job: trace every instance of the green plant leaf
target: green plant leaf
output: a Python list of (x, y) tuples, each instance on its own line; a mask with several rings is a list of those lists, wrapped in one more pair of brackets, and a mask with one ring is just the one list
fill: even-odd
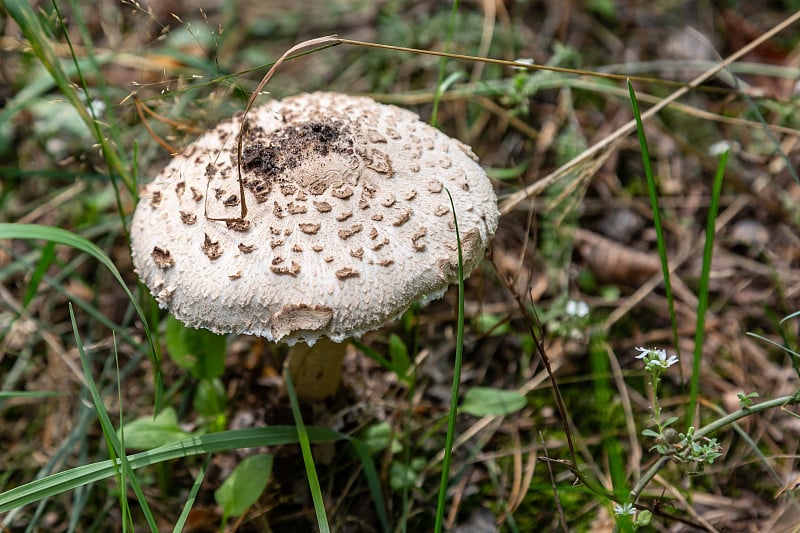
[(401, 377), (405, 376), (410, 365), (410, 361), (407, 348), (402, 339), (397, 334), (391, 334), (389, 341), (389, 349), (394, 371)]
[(24, 295), (22, 305), (26, 309), (34, 297), (43, 278), (48, 269), (55, 259), (55, 244), (51, 241), (46, 244), (42, 250), (41, 256), (36, 268), (32, 274)]
[(205, 420), (206, 430), (212, 432), (221, 431), (225, 429), (227, 422), (225, 414), (226, 399), (226, 393), (223, 383), (218, 379), (202, 379), (199, 383), (193, 399), (193, 405), (195, 409)]
[(149, 449), (173, 443), (189, 437), (190, 434), (180, 429), (177, 419), (177, 415), (173, 408), (167, 407), (154, 417), (150, 416), (142, 417), (124, 425), (124, 440), (126, 448), (143, 449)]
[(666, 428), (667, 426), (671, 425), (680, 419), (678, 418), (680, 417), (669, 417), (663, 422), (662, 427)]
[(212, 417), (224, 412), (226, 402), (225, 389), (223, 383), (218, 379), (203, 379), (198, 383), (198, 387), (193, 400), (193, 406), (202, 416)]
[(390, 466), (389, 475), (390, 484), (393, 489), (397, 491), (407, 488), (413, 487), (421, 471), (425, 465), (425, 461), (422, 457), (413, 458), (410, 464), (404, 464), (398, 461), (392, 462)]
[(488, 387), (474, 387), (466, 392), (464, 399), (461, 406), (461, 411), (474, 416), (498, 416), (510, 414), (520, 410), (526, 405), (527, 401), (524, 395), (516, 391), (499, 389)]
[(370, 425), (363, 428), (359, 433), (359, 438), (363, 441), (370, 453), (376, 453), (385, 449), (391, 445), (391, 453), (397, 453), (402, 450), (402, 446), (399, 441), (395, 438), (391, 425), (387, 422), (382, 422)]
[(222, 507), (224, 518), (241, 516), (258, 500), (265, 488), (270, 477), (273, 463), (273, 456), (268, 454), (249, 456), (243, 460), (223, 483), (214, 493), (215, 501)]
[(202, 379), (212, 379), (220, 377), (224, 371), (224, 365), (227, 337), (223, 335), (217, 335), (206, 329), (196, 329), (188, 328), (170, 314), (167, 321), (166, 343), (170, 358), (180, 367), (190, 371), (195, 378)]

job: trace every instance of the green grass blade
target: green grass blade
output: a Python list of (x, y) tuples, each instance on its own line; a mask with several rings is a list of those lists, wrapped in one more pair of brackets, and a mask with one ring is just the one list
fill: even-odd
[(790, 320), (796, 318), (800, 317), (800, 311), (796, 311), (788, 315), (780, 320), (780, 325), (783, 325), (785, 322)]
[(201, 467), (191, 488), (182, 511), (173, 529), (173, 533), (180, 533), (184, 528), (190, 512), (195, 501), (200, 488), (202, 485), (210, 458), (210, 454), (206, 458)]
[(391, 529), (389, 525), (388, 516), (383, 497), (380, 480), (378, 473), (367, 446), (363, 441), (356, 439), (351, 439), (351, 444), (363, 467), (368, 486), (370, 490), (382, 528), (385, 533), (390, 533)]
[(788, 353), (790, 355), (795, 358), (800, 359), (800, 353), (790, 349), (786, 345), (778, 343), (770, 339), (758, 334), (751, 332), (747, 332), (746, 334), (753, 337), (758, 339)]
[(356, 339), (351, 339), (350, 342), (361, 352), (368, 357), (372, 359), (385, 368), (394, 373), (399, 380), (409, 385), (411, 379), (409, 375), (408, 369), (404, 369), (400, 367), (394, 362), (387, 359), (377, 351)]
[(112, 261), (105, 252), (92, 242), (72, 232), (59, 228), (33, 224), (0, 223), (0, 240), (6, 239), (13, 240), (41, 240), (69, 246), (88, 254), (93, 257), (109, 270), (115, 279), (123, 289), (140, 318), (151, 349), (151, 359), (155, 365), (156, 387), (156, 410), (160, 410), (163, 383), (160, 365), (160, 360), (144, 311), (134, 295), (128, 288), (120, 273)]
[(448, 426), (445, 443), (444, 455), (442, 463), (442, 471), (438, 496), (434, 532), (439, 533), (442, 529), (445, 503), (447, 491), (454, 439), (461, 373), (463, 353), (464, 319), (464, 278), (462, 250), (455, 206), (449, 190), (445, 188), (448, 196), (453, 214), (454, 226), (457, 244), (458, 260), (458, 303), (456, 347), (453, 378), (448, 419)]
[[(632, 84), (629, 79), (628, 84), (629, 95), (637, 127), (637, 131), (641, 149), (645, 174), (647, 182), (655, 230), (657, 237), (657, 243), (664, 281), (665, 294), (668, 302), (674, 348), (680, 358), (680, 351), (677, 320), (672, 289), (663, 227), (662, 225), (658, 200), (658, 194), (652, 169), (639, 106)], [(681, 365), (681, 381), (683, 381), (683, 373)]]
[(725, 150), (721, 156), (714, 180), (709, 207), (705, 238), (702, 267), (698, 290), (698, 303), (692, 375), (690, 379), (689, 415), (692, 425), (696, 427), (700, 422), (696, 412), (699, 394), (699, 385), (703, 352), (705, 319), (708, 306), (708, 298), (715, 231), (715, 227), (723, 179), (729, 150)]
[(53, 78), (60, 91), (74, 108), (84, 123), (94, 136), (103, 153), (105, 161), (111, 171), (119, 175), (131, 190), (132, 182), (127, 168), (102, 131), (98, 122), (94, 119), (79, 95), (70, 79), (66, 74), (48, 36), (30, 2), (26, 0), (7, 0), (5, 5), (12, 18), (16, 21), (30, 45), (33, 52)]
[[(117, 402), (119, 406), (118, 420), (123, 421), (124, 417), (121, 376), (120, 374), (116, 338), (112, 330), (113, 345), (115, 350), (114, 356), (116, 383)], [(125, 532), (129, 526), (135, 527), (127, 497), (126, 490), (119, 490), (118, 496), (121, 514), (124, 518), (122, 524)], [(119, 434), (120, 450), (123, 451), (119, 457), (122, 459), (121, 464), (122, 468), (119, 475), (119, 487), (127, 487), (127, 475), (128, 471), (134, 476), (130, 470), (126, 454), (124, 453), (125, 447), (124, 431), (120, 430)], [(88, 388), (90, 389), (90, 395), (94, 395), (91, 390), (94, 386), (93, 382)], [(149, 509), (147, 509), (145, 515), (151, 515)], [(87, 366), (84, 366), (84, 373), (86, 373)], [(105, 440), (108, 442), (108, 435)], [(72, 308), (70, 305), (70, 310), (72, 313)]]
[[(262, 446), (273, 446), (299, 443), (297, 429), (292, 426), (272, 426), (268, 428), (251, 428), (221, 432), (192, 437), (163, 446), (128, 456), (127, 461), (132, 470), (176, 459), (222, 451)], [(31, 482), (0, 494), (0, 513), (85, 485), (105, 479), (114, 475), (120, 465), (120, 459), (92, 463), (54, 474)], [(306, 427), (309, 439), (315, 442), (328, 442), (340, 440), (347, 440), (347, 436), (325, 428)]]
[(329, 533), (330, 531), (322, 494), (317, 474), (306, 428), (303, 420), (295, 390), (288, 371), (284, 371), (284, 376), (297, 431), (301, 451), (314, 506), (318, 527), (321, 533)]
[[(613, 411), (619, 409), (619, 402), (615, 402), (612, 387), (612, 377), (606, 340), (603, 338), (597, 337), (590, 340), (589, 350), (592, 380), (594, 387), (594, 402), (597, 420), (609, 421), (613, 415)], [(613, 423), (603, 423), (600, 431), (602, 440), (602, 449), (606, 457), (602, 462), (607, 462), (614, 492), (623, 497), (627, 491), (626, 486), (625, 459), (622, 445), (619, 436), (619, 428)]]
[[(121, 468), (118, 472), (122, 494), (127, 484), (125, 479), (129, 480), (138, 499), (146, 519), (152, 531), (158, 531), (158, 527), (153, 516), (140, 485), (129, 464), (123, 447), (117, 436), (115, 429), (98, 390), (91, 371), (91, 363), (85, 354), (71, 303), (69, 309), (72, 328), (84, 373), (84, 377), (98, 418), (111, 455), (115, 465), (117, 457), (121, 459), (120, 464)], [(129, 516), (127, 509), (127, 501), (122, 502), (123, 516)], [(124, 498), (121, 493), (120, 498)]]
[(53, 242), (48, 242), (43, 249), (38, 263), (32, 274), (25, 291), (23, 298), (22, 305), (23, 309), (27, 308), (35, 295), (47, 270), (52, 264), (55, 258), (55, 246)]
[(64, 395), (64, 393), (53, 391), (0, 391), (0, 399), (13, 398), (32, 398), (47, 397), (60, 396)]
[[(446, 57), (440, 58), (437, 88), (434, 96), (430, 122), (431, 126), (436, 126), (439, 105), (443, 92), (444, 81), (447, 61)], [(444, 52), (448, 51), (451, 42), (455, 27), (456, 19), (460, 3), (460, 0), (454, 0), (451, 11), (447, 35), (444, 44)]]
[[(76, 54), (68, 32), (64, 31), (64, 37), (69, 47), (71, 57), (80, 81), (80, 86), (83, 92), (87, 110), (92, 122), (87, 125), (97, 140), (110, 171), (110, 180), (115, 197), (123, 231), (128, 237), (127, 221), (125, 216), (116, 176), (121, 177), (132, 195), (136, 195), (135, 181), (128, 171), (130, 165), (125, 159), (125, 151), (115, 149), (126, 145), (121, 138), (117, 119), (106, 122), (110, 127), (110, 138), (105, 132), (95, 112), (95, 108), (91, 103), (93, 99), (84, 77), (79, 59)], [(89, 69), (94, 76), (99, 92), (107, 109), (114, 108), (110, 100), (105, 82), (105, 77), (100, 69), (89, 31), (75, 0), (71, 0), (72, 17), (84, 42)], [(67, 27), (57, 4), (56, 0), (51, 0), (62, 27)]]

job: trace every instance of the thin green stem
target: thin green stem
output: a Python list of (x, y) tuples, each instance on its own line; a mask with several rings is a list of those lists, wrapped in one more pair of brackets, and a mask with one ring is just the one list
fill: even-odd
[(698, 290), (698, 305), (696, 326), (692, 375), (690, 381), (689, 408), (688, 409), (690, 424), (695, 426), (698, 422), (696, 409), (699, 393), (699, 384), (703, 351), (705, 327), (705, 317), (708, 306), (709, 286), (716, 220), (724, 173), (729, 152), (727, 149), (722, 155), (719, 162), (714, 181), (707, 222), (702, 267)]
[[(439, 89), (442, 85), (444, 80), (446, 70), (447, 56), (442, 56), (440, 61), (437, 86), (437, 90), (434, 97), (433, 105), (430, 122), (431, 126), (435, 126), (436, 125), (439, 103), (443, 92)], [(460, 2), (460, 0), (454, 0), (451, 15), (448, 31), (445, 41), (444, 48), (444, 52), (446, 53), (452, 38), (457, 14)]]
[(648, 470), (640, 479), (639, 481), (631, 491), (629, 497), (629, 502), (635, 502), (638, 497), (644, 489), (663, 467), (670, 461), (671, 457), (667, 455), (663, 456), (655, 463)]
[(695, 438), (701, 438), (731, 423), (755, 413), (778, 407), (782, 407), (788, 405), (794, 405), (800, 403), (800, 390), (793, 395), (780, 397), (753, 405), (747, 408), (741, 409), (716, 420), (701, 428), (694, 433)]
[(460, 382), (463, 351), (464, 317), (464, 278), (462, 249), (455, 207), (449, 190), (445, 189), (450, 200), (457, 243), (458, 261), (458, 305), (456, 351), (448, 421), (448, 427), (445, 444), (444, 454), (437, 505), (434, 533), (441, 533), (444, 511), (455, 432), (455, 426)]
[(662, 425), (662, 421), (660, 404), (658, 396), (658, 390), (660, 382), (660, 376), (656, 372), (652, 377), (653, 394), (653, 398), (654, 418), (658, 428), (658, 433), (663, 434), (664, 429)]
[[(722, 417), (698, 430), (693, 435), (693, 441), (702, 438), (738, 420), (756, 413), (777, 407), (781, 407), (800, 403), (800, 390), (793, 395), (784, 396), (763, 402), (734, 412)], [(643, 490), (652, 480), (655, 476), (673, 457), (669, 455), (664, 455), (654, 464), (648, 470), (630, 492), (628, 502), (635, 502)], [(684, 446), (690, 444), (685, 440), (678, 444)]]
[[(680, 358), (680, 352), (677, 320), (671, 284), (670, 274), (663, 228), (660, 213), (657, 190), (650, 160), (648, 146), (643, 126), (642, 117), (636, 96), (631, 81), (627, 82), (632, 108), (636, 123), (650, 200), (654, 226), (656, 232), (658, 249), (664, 282), (665, 295), (668, 303), (674, 347)], [(681, 378), (683, 378), (681, 366)]]
[(309, 486), (311, 493), (318, 526), (321, 533), (329, 533), (330, 530), (328, 522), (322, 494), (310, 446), (310, 441), (306, 427), (303, 421), (298, 399), (287, 367), (283, 372), (292, 411), (294, 419)]

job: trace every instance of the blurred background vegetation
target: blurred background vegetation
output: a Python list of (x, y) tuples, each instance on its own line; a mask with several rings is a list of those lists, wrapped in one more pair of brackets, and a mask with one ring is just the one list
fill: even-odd
[[(640, 435), (649, 424), (652, 391), (635, 347), (656, 346), (680, 355), (681, 363), (663, 375), (660, 390), (664, 413), (686, 419), (686, 398), (693, 369), (702, 251), (720, 140), (731, 148), (719, 208), (699, 378), (701, 425), (742, 407), (741, 394), (767, 399), (797, 392), (797, 318), (780, 321), (800, 309), (800, 199), (797, 92), (800, 75), (800, 32), (794, 24), (645, 123), (672, 273), (677, 346), (663, 283), (641, 149), (632, 134), (518, 202), (518, 195), (629, 121), (633, 115), (624, 79), (592, 74), (630, 75), (645, 109), (796, 12), (797, 1), (464, 1), (458, 6), (431, 0), (34, 1), (36, 23), (14, 20), (14, 0), (6, 0), (0, 13), (0, 222), (65, 228), (100, 247), (141, 301), (163, 358), (165, 418), (130, 432), (134, 452), (194, 434), (295, 424), (280, 374), (284, 351), (247, 336), (218, 339), (184, 329), (158, 310), (133, 274), (126, 230), (139, 185), (155, 176), (171, 155), (164, 145), (180, 149), (217, 122), (242, 109), (273, 60), (302, 40), (333, 34), (349, 39), (582, 70), (583, 74), (447, 59), (422, 54), (349, 45), (327, 47), (282, 64), (258, 102), (307, 91), (328, 90), (365, 95), (414, 110), (428, 121), (440, 89), (436, 126), (473, 147), (496, 186), (503, 211), (500, 227), (484, 265), (466, 281), (463, 393), (444, 525), (454, 531), (612, 531), (615, 508), (657, 456), (653, 439)], [(111, 457), (90, 393), (98, 390), (115, 425), (153, 419), (155, 371), (141, 321), (123, 289), (92, 255), (44, 240), (0, 240), (0, 494), (46, 475)], [(452, 379), (457, 292), (454, 287), (445, 297), (362, 339), (346, 356), (343, 390), (325, 403), (302, 405), (305, 422), (357, 437), (369, 445), (391, 531), (432, 529)], [(790, 407), (758, 413), (716, 434), (725, 454), (709, 466), (668, 464), (638, 502), (655, 514), (649, 529), (661, 531), (790, 531), (800, 520), (794, 497), (800, 422)], [(207, 462), (194, 456), (141, 468), (136, 473), (159, 529), (172, 530), (194, 485), (198, 490), (184, 530), (309, 531), (317, 526), (297, 445), (215, 452)], [(4, 531), (109, 531), (130, 524), (146, 529), (135, 495), (109, 478), (0, 514)], [(314, 457), (332, 531), (383, 530), (362, 463), (344, 442), (314, 445)], [(233, 513), (217, 492), (243, 459), (267, 454), (271, 476), (253, 504)], [(551, 385), (537, 352), (535, 315), (542, 324), (542, 341), (564, 400), (566, 421), (559, 416)], [(411, 377), (387, 370), (369, 352), (396, 362), (413, 361)], [(564, 422), (568, 425), (580, 465), (567, 466), (568, 451)], [(44, 53), (32, 46), (31, 31), (50, 47)], [(491, 405), (506, 392), (511, 406)], [(67, 303), (74, 307), (76, 339)]]

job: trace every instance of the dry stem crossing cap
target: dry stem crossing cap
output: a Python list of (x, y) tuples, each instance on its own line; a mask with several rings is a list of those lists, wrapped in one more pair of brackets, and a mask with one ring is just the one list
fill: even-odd
[(161, 305), (190, 327), (203, 327), (218, 333), (254, 334), (276, 341), (312, 343), (323, 335), (336, 342), (377, 328), (402, 314), (412, 302), (439, 298), (450, 283), (457, 281), (457, 242), (448, 190), (452, 196), (462, 244), (464, 269), (468, 274), (479, 262), (497, 226), (498, 210), (493, 188), (470, 148), (422, 122), (414, 113), (365, 98), (332, 93), (315, 93), (296, 96), (249, 110), (243, 132), (241, 174), (248, 214), (242, 219), (237, 163), (237, 141), (242, 120), (241, 115), (217, 125), (172, 159), (154, 181), (142, 189), (131, 227), (132, 257), (138, 275)]

